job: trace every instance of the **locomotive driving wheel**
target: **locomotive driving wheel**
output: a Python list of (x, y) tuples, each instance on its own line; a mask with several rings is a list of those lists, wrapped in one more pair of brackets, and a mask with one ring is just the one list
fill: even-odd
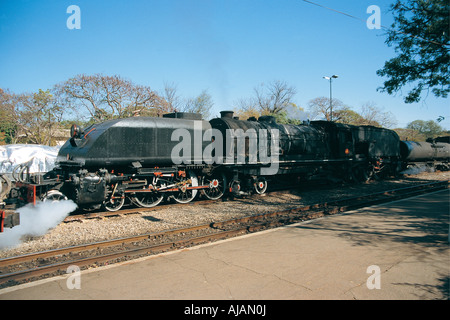
[(140, 207), (149, 208), (156, 206), (164, 199), (164, 195), (156, 190), (161, 187), (161, 181), (157, 178), (155, 178), (152, 183), (148, 184), (147, 186), (143, 188), (141, 192), (137, 191), (130, 196), (130, 200), (138, 206)]
[(196, 189), (188, 189), (191, 187), (198, 187), (198, 181), (197, 177), (194, 172), (188, 170), (186, 176), (178, 176), (175, 181), (178, 187), (178, 191), (175, 191), (172, 196), (175, 201), (179, 203), (187, 203), (191, 201), (196, 197), (198, 190)]
[(222, 197), (225, 191), (226, 185), (226, 178), (224, 174), (222, 173), (219, 173), (208, 176), (204, 176), (202, 179), (202, 185), (209, 185), (209, 188), (205, 189), (202, 191), (205, 196), (209, 199), (212, 200), (216, 200)]
[(155, 191), (156, 192), (136, 192), (136, 194), (132, 196), (132, 201), (141, 207), (148, 208), (156, 206), (163, 200), (163, 195)]
[(353, 178), (356, 182), (360, 182), (364, 183), (367, 182), (372, 179), (372, 178), (374, 174), (373, 167), (369, 164), (359, 164), (353, 167)]
[(268, 185), (267, 180), (263, 177), (257, 177), (259, 178), (255, 179), (254, 185), (254, 189), (257, 194), (263, 194), (266, 192)]

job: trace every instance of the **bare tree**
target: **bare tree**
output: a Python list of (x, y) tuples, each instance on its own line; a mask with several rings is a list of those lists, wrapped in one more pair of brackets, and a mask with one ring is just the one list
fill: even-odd
[(309, 101), (308, 105), (311, 119), (319, 118), (323, 118), (328, 121), (332, 119), (337, 122), (341, 119), (344, 115), (342, 111), (346, 108), (348, 108), (343, 102), (337, 99), (332, 99), (332, 103), (333, 113), (331, 118), (330, 98), (324, 97), (319, 97)]
[(80, 110), (88, 113), (93, 121), (102, 121), (114, 118), (121, 118), (136, 115), (160, 116), (169, 110), (167, 103), (153, 91), (150, 87), (137, 85), (117, 75), (111, 76), (106, 76), (99, 74), (94, 75), (78, 75), (54, 87), (54, 91), (60, 104), (64, 105), (76, 110)]
[(277, 114), (285, 110), (292, 103), (292, 99), (296, 92), (296, 88), (288, 86), (286, 82), (277, 80), (277, 81), (270, 82), (266, 88), (263, 84), (258, 87), (254, 88), (256, 99), (257, 105), (260, 110), (261, 114), (266, 115), (273, 114), (271, 115)]
[(214, 104), (211, 96), (205, 89), (201, 94), (194, 98), (191, 98), (187, 99), (181, 111), (185, 112), (189, 112), (200, 113), (204, 119), (208, 119), (210, 116), (210, 111)]
[(213, 100), (211, 96), (207, 91), (208, 90), (203, 90), (198, 96), (190, 98), (182, 98), (177, 92), (178, 90), (177, 85), (173, 84), (165, 83), (163, 96), (171, 112), (185, 112), (200, 113), (204, 119), (208, 119), (211, 114), (211, 110), (214, 104)]
[(242, 98), (233, 103), (234, 107), (233, 109), (234, 113), (235, 116), (242, 120), (246, 120), (252, 117), (256, 118), (257, 120), (261, 115), (261, 111), (260, 111), (256, 102), (256, 99), (250, 98)]
[(182, 101), (180, 97), (177, 92), (177, 85), (173, 83), (168, 84), (170, 83), (165, 82), (164, 85), (164, 91), (162, 95), (162, 96), (168, 104), (169, 108), (172, 112), (179, 111), (182, 107)]
[[(373, 126), (391, 128), (396, 124), (395, 116), (390, 112), (386, 112), (381, 108), (377, 107), (374, 102), (368, 102), (362, 105), (360, 113), (358, 113), (338, 99), (333, 99), (333, 120), (336, 122), (355, 125), (371, 125)], [(310, 119), (319, 118), (323, 118), (328, 121), (330, 121), (330, 102), (329, 98), (323, 97), (318, 97), (309, 102)]]
[(270, 115), (275, 117), (278, 122), (283, 123), (290, 123), (299, 122), (298, 117), (298, 112), (303, 112), (302, 108), (294, 103), (293, 98), (296, 93), (296, 89), (285, 82), (276, 80), (271, 82), (267, 85), (261, 84), (254, 88), (254, 97), (246, 98), (242, 98), (234, 102), (234, 111), (237, 116), (245, 120), (251, 117), (257, 118), (263, 115)]
[(396, 125), (397, 122), (394, 115), (390, 112), (384, 112), (382, 108), (377, 107), (374, 102), (367, 102), (361, 107), (361, 111), (360, 113), (363, 119), (362, 125), (368, 125), (379, 126), (387, 128), (390, 128)]

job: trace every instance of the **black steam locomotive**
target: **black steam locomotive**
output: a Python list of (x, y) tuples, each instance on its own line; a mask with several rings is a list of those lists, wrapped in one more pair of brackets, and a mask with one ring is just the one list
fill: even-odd
[(397, 174), (410, 162), (439, 162), (442, 167), (448, 167), (450, 147), (448, 141), (435, 141), (423, 143), (401, 142), (395, 131), (369, 126), (355, 126), (323, 121), (315, 121), (301, 125), (278, 124), (273, 117), (267, 116), (243, 121), (233, 117), (233, 112), (223, 111), (220, 118), (204, 121), (199, 114), (185, 113), (174, 113), (165, 115), (161, 118), (139, 117), (112, 120), (93, 125), (83, 130), (74, 125), (71, 130), (71, 137), (59, 151), (56, 168), (42, 176), (27, 176), (9, 190), (9, 199), (22, 199), (27, 201), (71, 199), (81, 208), (94, 208), (102, 206), (107, 210), (118, 211), (127, 201), (141, 207), (152, 207), (157, 205), (165, 198), (181, 203), (191, 202), (199, 193), (210, 199), (218, 199), (228, 192), (236, 196), (253, 192), (261, 194), (267, 190), (268, 182), (285, 177), (305, 182), (312, 179), (337, 178), (352, 181), (365, 181), (369, 179)]

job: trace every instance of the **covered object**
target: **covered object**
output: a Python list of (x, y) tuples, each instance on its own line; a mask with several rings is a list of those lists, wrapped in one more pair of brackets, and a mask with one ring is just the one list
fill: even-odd
[(57, 155), (60, 147), (52, 147), (43, 145), (21, 144), (16, 144), (12, 145), (6, 145), (0, 146), (0, 174), (5, 174), (12, 175), (14, 171), (20, 170), (21, 167), (28, 166), (30, 173), (48, 172), (54, 168)]

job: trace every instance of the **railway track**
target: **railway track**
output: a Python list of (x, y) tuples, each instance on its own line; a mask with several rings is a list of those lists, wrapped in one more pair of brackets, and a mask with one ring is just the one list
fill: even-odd
[[(171, 207), (181, 206), (191, 206), (206, 205), (216, 203), (220, 200), (211, 200), (203, 198), (200, 198), (186, 204), (174, 203), (167, 203), (161, 204), (157, 206), (148, 208), (137, 207), (126, 208), (116, 211), (107, 211), (95, 210), (92, 212), (87, 212), (72, 214), (65, 218), (63, 222), (66, 223), (75, 222), (79, 222), (84, 220), (95, 219), (102, 219), (111, 217), (124, 216), (132, 214), (139, 214)], [(275, 186), (270, 186), (268, 191), (264, 194), (270, 194), (276, 192), (290, 190), (299, 186), (292, 184), (291, 185)]]
[(441, 181), (396, 189), (367, 195), (342, 199), (335, 201), (304, 206), (288, 210), (249, 216), (241, 218), (215, 222), (191, 227), (176, 229), (160, 232), (64, 248), (0, 259), (0, 288), (11, 286), (41, 278), (64, 274), (69, 266), (76, 265), (81, 269), (85, 269), (137, 258), (143, 256), (150, 255), (241, 235), (312, 219), (373, 205), (392, 201), (448, 188), (449, 181)]

